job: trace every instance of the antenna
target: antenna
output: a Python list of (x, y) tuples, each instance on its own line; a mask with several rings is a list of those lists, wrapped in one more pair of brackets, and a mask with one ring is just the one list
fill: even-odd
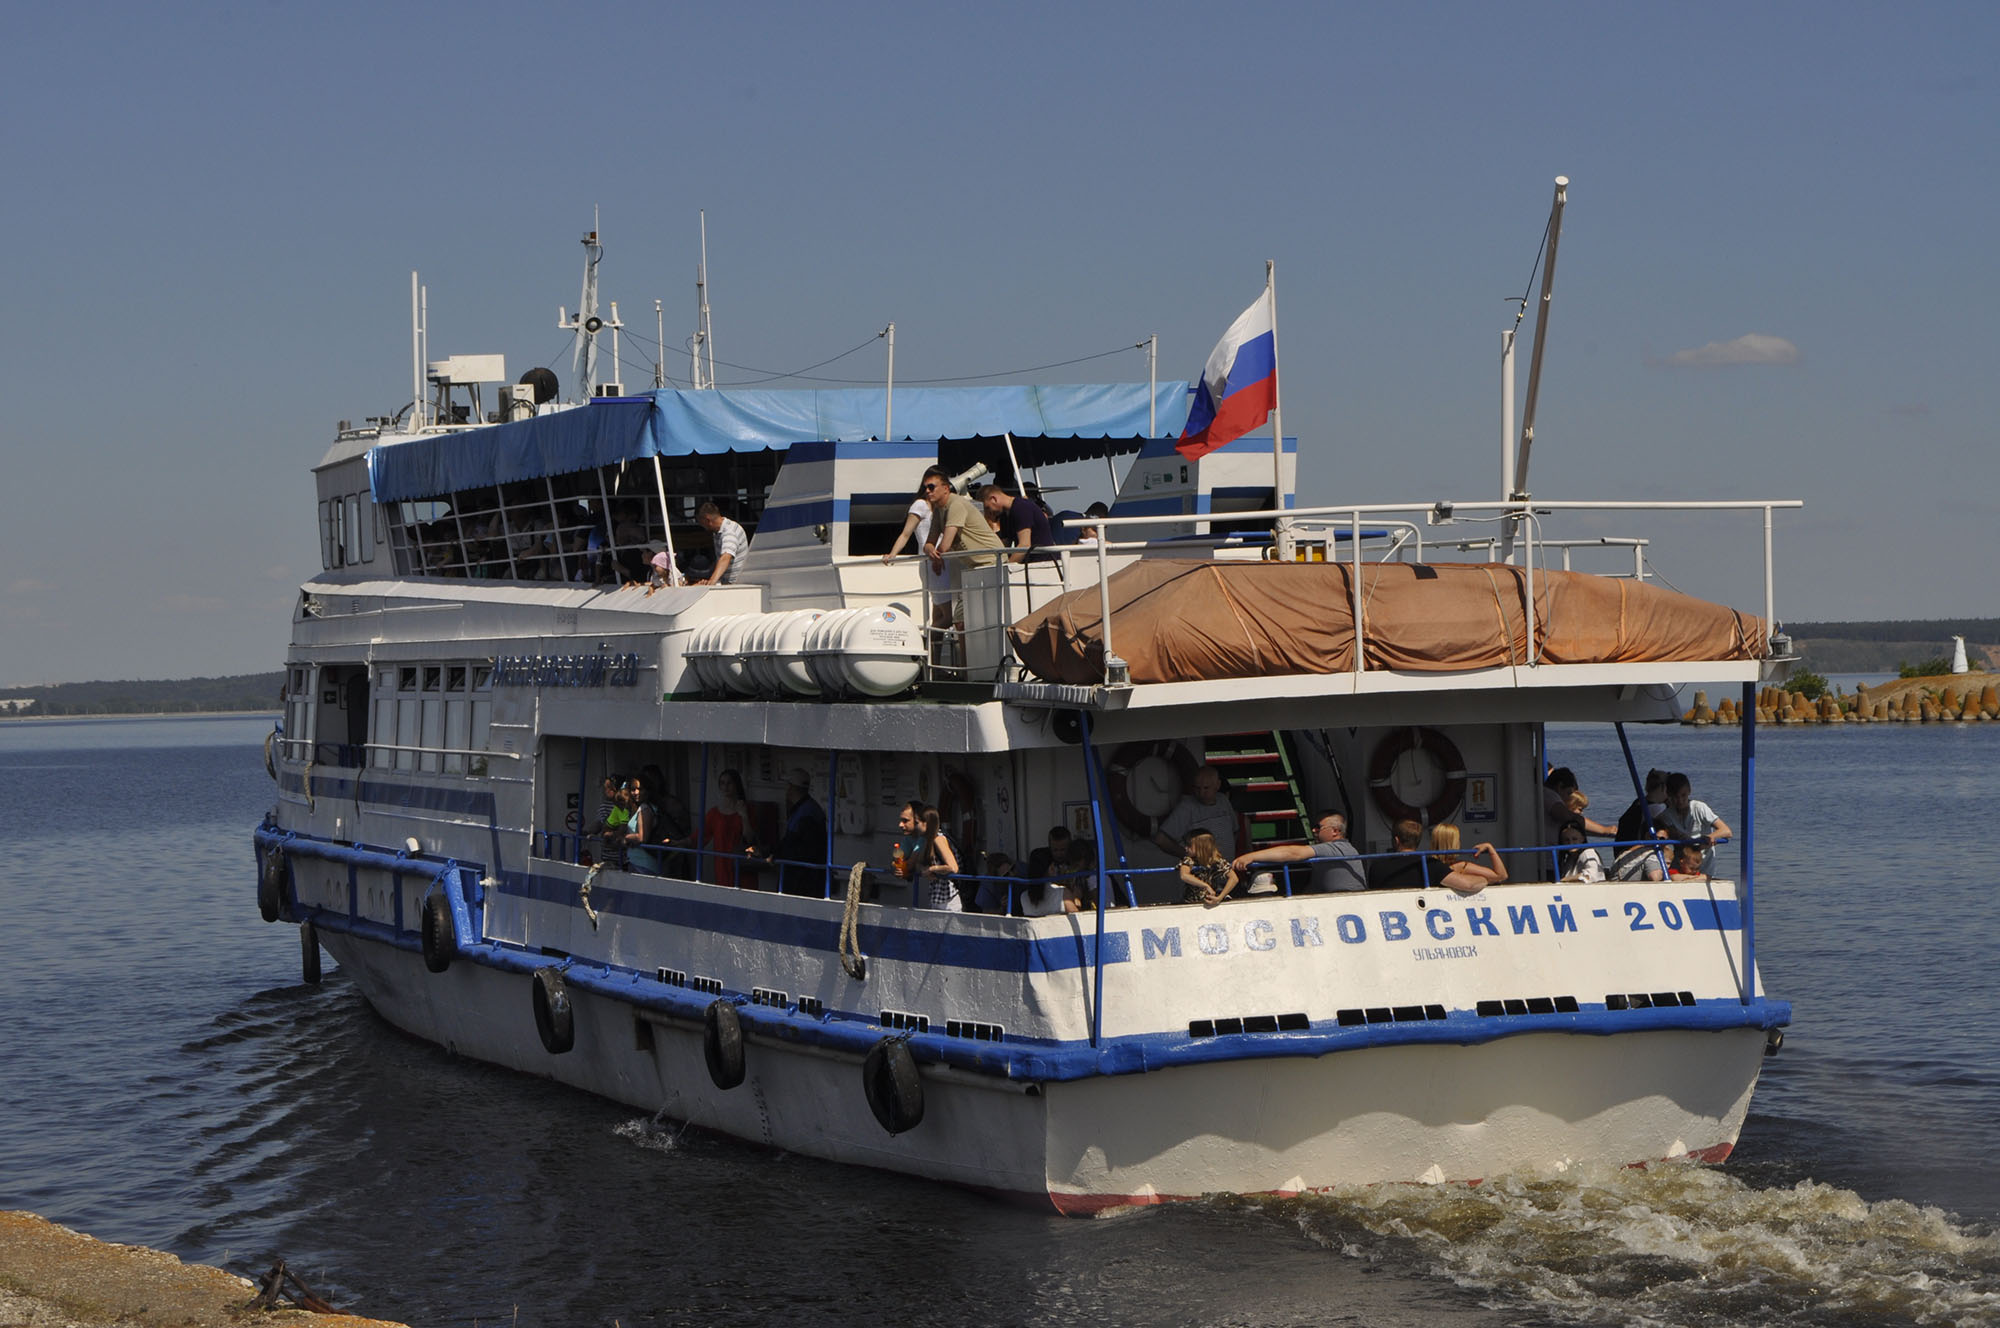
[(696, 275), (697, 307), (696, 326), (692, 341), (693, 385), (696, 389), (713, 389), (715, 385), (710, 309), (706, 293), (706, 242), (705, 209), (699, 211), (700, 225), (700, 253)]
[(653, 364), (653, 385), (657, 390), (665, 387), (664, 362), (664, 346), (663, 301), (656, 298), (654, 302), (656, 315), (656, 346), (660, 354)]
[(423, 354), (421, 324), (421, 295), (418, 271), (413, 270), (411, 284), (411, 321), (413, 368), (413, 399), (411, 409), (409, 432), (418, 432), (424, 402)]

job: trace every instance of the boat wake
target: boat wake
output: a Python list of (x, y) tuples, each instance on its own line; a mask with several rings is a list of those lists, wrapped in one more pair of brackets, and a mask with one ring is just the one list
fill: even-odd
[(641, 1117), (625, 1121), (615, 1126), (612, 1131), (615, 1136), (646, 1151), (669, 1153), (680, 1151), (689, 1128), (687, 1124), (670, 1120), (661, 1114), (651, 1117)]
[(1649, 1168), (1577, 1167), (1559, 1178), (1501, 1179), (1474, 1186), (1375, 1186), (1280, 1202), (1310, 1239), (1349, 1258), (1402, 1264), (1414, 1256), (1462, 1286), (1489, 1295), (1495, 1307), (1526, 1305), (1562, 1324), (1835, 1326), (2000, 1323), (2000, 1234), (1900, 1200), (1866, 1201), (1853, 1192), (1807, 1180), (1788, 1188), (1759, 1188), (1718, 1170), (1686, 1164)]

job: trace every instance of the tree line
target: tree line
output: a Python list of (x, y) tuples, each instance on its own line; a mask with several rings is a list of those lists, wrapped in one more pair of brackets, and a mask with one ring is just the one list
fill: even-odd
[(278, 709), (283, 670), (252, 674), (175, 680), (126, 680), (79, 682), (0, 689), (0, 701), (27, 699), (33, 704), (7, 713), (29, 716), (58, 716), (108, 714), (175, 714), (232, 711), (269, 711)]

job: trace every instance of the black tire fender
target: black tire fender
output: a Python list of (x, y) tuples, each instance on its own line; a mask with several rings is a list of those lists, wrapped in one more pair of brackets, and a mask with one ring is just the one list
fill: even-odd
[(322, 977), (321, 957), (315, 926), (311, 919), (300, 923), (302, 979), (307, 985), (319, 985)]
[(285, 884), (289, 871), (288, 859), (281, 848), (274, 847), (260, 860), (258, 880), (258, 903), (260, 915), (266, 923), (278, 922), (283, 915), (285, 906)]
[(575, 1039), (574, 1012), (561, 974), (553, 967), (543, 967), (535, 971), (532, 978), (532, 1003), (537, 1032), (544, 1047), (552, 1055), (564, 1054), (573, 1048)]
[(707, 1007), (704, 1017), (704, 1056), (712, 1082), (719, 1089), (726, 1091), (740, 1085), (746, 1077), (746, 1056), (741, 1021), (736, 1006), (729, 1000), (717, 999)]
[(420, 925), (421, 947), (426, 969), (433, 973), (444, 973), (458, 955), (453, 918), (449, 901), (440, 890), (427, 895), (423, 905)]
[(905, 1038), (885, 1037), (876, 1043), (864, 1060), (862, 1068), (864, 1093), (872, 1113), (885, 1130), (893, 1136), (917, 1127), (923, 1119), (925, 1105), (923, 1088), (915, 1060)]

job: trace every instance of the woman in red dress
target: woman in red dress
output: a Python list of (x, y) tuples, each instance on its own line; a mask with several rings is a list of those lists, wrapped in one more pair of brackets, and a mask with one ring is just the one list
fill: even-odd
[[(724, 769), (718, 777), (719, 798), (707, 809), (703, 834), (704, 847), (710, 854), (740, 854), (745, 843), (748, 812), (741, 773), (733, 769)], [(710, 857), (713, 882), (734, 888), (738, 882), (738, 861), (732, 857)]]

